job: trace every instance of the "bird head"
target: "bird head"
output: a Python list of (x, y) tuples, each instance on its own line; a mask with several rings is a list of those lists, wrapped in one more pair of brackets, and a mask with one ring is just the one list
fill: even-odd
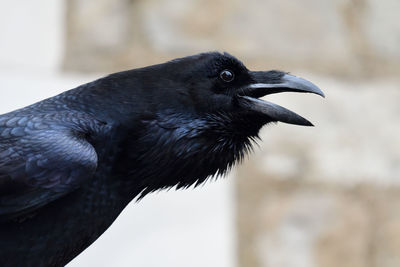
[(287, 92), (313, 93), (324, 97), (323, 93), (316, 85), (302, 78), (280, 71), (251, 71), (239, 60), (227, 53), (209, 52), (173, 60), (169, 62), (140, 69), (139, 73), (141, 78), (146, 77), (146, 82), (141, 84), (145, 87), (142, 91), (146, 92), (147, 98), (151, 105), (147, 105), (146, 109), (151, 106), (152, 112), (177, 114), (182, 113), (189, 114), (194, 118), (220, 115), (250, 120), (259, 128), (270, 122), (280, 122), (305, 126), (312, 126), (311, 122), (297, 114), (276, 104), (260, 99), (261, 97), (271, 94)]
[(198, 113), (218, 113), (233, 114), (236, 116), (250, 117), (255, 116), (263, 119), (263, 124), (270, 122), (282, 122), (292, 124), (307, 126), (312, 126), (311, 122), (291, 111), (273, 103), (258, 99), (266, 95), (283, 92), (292, 92), (313, 93), (324, 97), (324, 93), (314, 84), (299, 77), (280, 71), (251, 71), (247, 69), (243, 63), (234, 57), (227, 53), (222, 54), (215, 52), (211, 53), (205, 53), (189, 57), (174, 60), (170, 62), (171, 66), (171, 73), (166, 73), (168, 77), (179, 77), (181, 74), (180, 80), (184, 81), (184, 85), (172, 89), (179, 92), (177, 99), (179, 99), (185, 106), (189, 105)]

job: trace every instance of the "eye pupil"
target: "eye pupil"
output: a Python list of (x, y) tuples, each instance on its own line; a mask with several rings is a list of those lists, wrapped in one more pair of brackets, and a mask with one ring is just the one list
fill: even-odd
[(225, 82), (231, 82), (234, 78), (234, 73), (229, 70), (223, 70), (220, 74), (220, 78)]

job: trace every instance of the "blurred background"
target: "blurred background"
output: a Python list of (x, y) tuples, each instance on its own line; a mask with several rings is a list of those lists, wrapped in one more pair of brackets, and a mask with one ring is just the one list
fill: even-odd
[(399, 18), (400, 4), (399, 0), (314, 0), (292, 1), (266, 0), (96, 0), (17, 0), (0, 0), (0, 113), (4, 113), (54, 95), (112, 72), (144, 66), (204, 51), (227, 51), (240, 59), (252, 70), (280, 69), (307, 78), (324, 90), (326, 99), (311, 95), (286, 94), (267, 96), (269, 100), (294, 110), (312, 121), (317, 127), (308, 128), (282, 124), (267, 126), (262, 131), (262, 140), (251, 156), (227, 177), (193, 190), (161, 192), (148, 196), (140, 202), (131, 204), (105, 234), (68, 266), (133, 266), (304, 267), (400, 267), (400, 26)]

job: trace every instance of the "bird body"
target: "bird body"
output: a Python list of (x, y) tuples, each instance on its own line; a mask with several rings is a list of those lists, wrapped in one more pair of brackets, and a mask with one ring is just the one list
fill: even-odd
[(300, 78), (276, 71), (262, 72), (250, 72), (240, 61), (228, 54), (213, 52), (188, 57), (149, 67), (116, 73), (21, 109), (0, 116), (0, 266), (63, 266), (95, 241), (112, 223), (126, 206), (135, 198), (139, 199), (154, 191), (171, 187), (184, 188), (202, 183), (209, 177), (216, 174), (223, 174), (248, 153), (262, 126), (270, 122), (279, 121), (303, 125), (311, 125), (308, 121), (296, 114), (277, 105), (257, 99), (265, 94), (286, 91), (308, 92), (324, 95), (316, 86)]

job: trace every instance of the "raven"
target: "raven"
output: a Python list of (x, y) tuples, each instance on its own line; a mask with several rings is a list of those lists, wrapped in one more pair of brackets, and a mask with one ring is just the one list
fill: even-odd
[(62, 266), (66, 264), (96, 240), (113, 222), (130, 201), (143, 197), (153, 191), (172, 187), (183, 188), (203, 183), (209, 176), (223, 174), (249, 152), (262, 126), (271, 122), (281, 122), (308, 126), (312, 125), (308, 120), (278, 105), (258, 99), (265, 95), (287, 91), (313, 93), (324, 96), (322, 91), (309, 81), (280, 71), (249, 71), (242, 62), (227, 53), (210, 52), (173, 60), (162, 64), (115, 73), (18, 110), (0, 116), (0, 266)]

